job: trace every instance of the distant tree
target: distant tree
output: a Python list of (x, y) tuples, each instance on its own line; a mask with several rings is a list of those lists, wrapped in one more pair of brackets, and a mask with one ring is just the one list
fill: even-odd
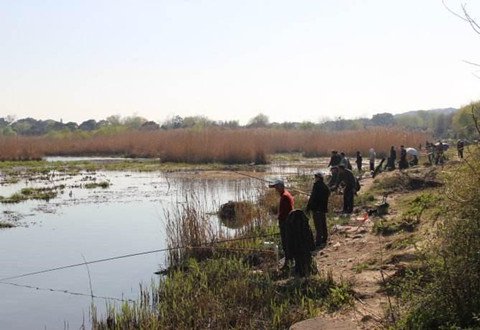
[(395, 125), (395, 120), (394, 116), (390, 113), (379, 113), (372, 116), (371, 123), (376, 126), (391, 126)]
[(299, 124), (299, 128), (305, 130), (312, 129), (316, 127), (316, 124), (310, 121), (304, 121)]
[(81, 123), (78, 128), (83, 131), (94, 131), (96, 128), (97, 130), (97, 124), (96, 120), (92, 119), (88, 120), (87, 120)]
[(5, 121), (5, 118), (0, 118), (0, 128), (3, 128), (9, 126), (10, 122), (9, 123), (6, 119)]
[(19, 135), (38, 135), (40, 130), (38, 121), (34, 119), (29, 117), (30, 118), (26, 118), (20, 119), (11, 124), (12, 129)]
[(182, 128), (183, 126), (183, 121), (184, 121), (182, 117), (178, 115), (176, 115), (168, 119), (162, 124), (161, 128), (166, 129), (175, 129)]
[(111, 115), (106, 118), (106, 122), (107, 121), (109, 125), (113, 125), (116, 126), (121, 124), (121, 119), (120, 115)]
[(480, 118), (480, 101), (471, 104), (463, 107), (458, 110), (454, 115), (452, 119), (452, 123), (453, 129), (457, 136), (467, 138), (472, 138), (477, 132), (475, 123), (472, 113), (476, 118)]
[(160, 127), (161, 126), (153, 121), (146, 121), (145, 124), (144, 122), (140, 128), (140, 130), (145, 131), (151, 131), (158, 130)]
[(69, 122), (65, 124), (65, 128), (69, 130), (70, 131), (76, 131), (78, 128), (78, 124), (74, 122)]
[(254, 128), (267, 127), (269, 124), (269, 118), (265, 115), (261, 113), (250, 119), (247, 125), (249, 127)]
[(183, 120), (182, 127), (185, 128), (203, 128), (211, 126), (214, 126), (216, 123), (208, 118), (204, 116), (188, 116), (190, 117), (185, 117)]
[(240, 125), (238, 120), (233, 120), (229, 121), (219, 121), (217, 122), (217, 126), (228, 128), (238, 128)]
[(147, 120), (144, 118), (139, 116), (133, 115), (135, 116), (130, 116), (123, 119), (122, 121), (123, 125), (124, 125), (130, 129), (139, 129)]

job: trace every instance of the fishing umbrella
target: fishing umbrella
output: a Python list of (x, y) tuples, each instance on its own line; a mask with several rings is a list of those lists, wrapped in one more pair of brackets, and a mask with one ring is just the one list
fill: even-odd
[(418, 158), (418, 151), (414, 148), (408, 147), (410, 148), (406, 148), (406, 152), (408, 156), (409, 155), (413, 157), (413, 156), (417, 156)]

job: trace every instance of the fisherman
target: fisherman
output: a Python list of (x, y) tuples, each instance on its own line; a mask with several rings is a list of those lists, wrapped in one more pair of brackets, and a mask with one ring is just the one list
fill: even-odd
[(332, 150), (331, 152), (331, 156), (329, 164), (328, 163), (327, 167), (332, 167), (340, 165), (341, 157), (336, 150)]
[(428, 160), (431, 166), (433, 164), (435, 157), (435, 149), (434, 144), (427, 141), (426, 142), (426, 148)]
[(461, 159), (463, 159), (464, 143), (465, 142), (461, 139), (460, 138), (457, 142), (457, 147), (458, 157)]
[(338, 166), (332, 166), (330, 169), (331, 175), (327, 185), (330, 189), (334, 188), (337, 184), (338, 178)]
[(327, 167), (330, 167), (331, 173), (331, 177), (329, 181), (328, 185), (331, 186), (335, 185), (338, 179), (338, 170), (337, 168), (340, 163), (342, 159), (340, 155), (337, 150), (332, 150), (331, 152), (331, 156), (330, 161)]
[(326, 215), (328, 211), (328, 201), (330, 194), (330, 190), (324, 182), (323, 174), (320, 171), (314, 174), (315, 181), (306, 207), (306, 213), (312, 212), (314, 224), (316, 232), (315, 240), (315, 244), (317, 248), (324, 248), (327, 243), (328, 233), (326, 219)]
[(402, 144), (400, 148), (400, 153), (399, 168), (400, 170), (408, 168), (409, 166), (407, 159), (407, 154), (406, 150)]
[(338, 189), (339, 184), (343, 182), (345, 186), (343, 190), (343, 208), (342, 213), (349, 214), (353, 213), (354, 197), (357, 189), (357, 180), (354, 175), (352, 171), (347, 169), (343, 164), (340, 164), (338, 168), (339, 168), (339, 179), (335, 186), (332, 190)]
[(280, 196), (277, 220), (278, 218), (281, 239), (282, 247), (285, 257), (285, 262), (282, 268), (282, 270), (289, 268), (289, 265), (293, 259), (287, 248), (286, 234), (286, 221), (289, 213), (293, 210), (294, 206), (294, 199), (288, 190), (285, 189), (284, 181), (280, 180), (276, 180), (269, 185), (270, 188), (274, 188)]
[(394, 170), (395, 169), (396, 155), (396, 151), (394, 146), (391, 146), (391, 147), (388, 160), (387, 161), (386, 169), (390, 171)]
[(357, 165), (357, 169), (360, 173), (362, 170), (362, 165), (363, 159), (361, 154), (360, 151), (356, 151), (356, 161), (355, 161)]
[(369, 153), (369, 159), (370, 171), (372, 175), (375, 169), (375, 163), (376, 153), (374, 149), (375, 148), (370, 148)]
[(440, 164), (438, 163), (443, 164), (444, 160), (444, 146), (440, 139), (435, 147), (435, 164), (437, 165)]
[(312, 259), (312, 255), (311, 251), (315, 250), (315, 245), (313, 235), (309, 223), (309, 219), (302, 210), (296, 209), (290, 212), (286, 220), (286, 233), (287, 231), (286, 239), (287, 249), (295, 263), (294, 272), (296, 276), (304, 277), (317, 272), (316, 264)]
[(343, 152), (341, 152), (340, 155), (341, 159), (340, 164), (344, 164), (346, 168), (352, 170), (352, 166), (349, 160), (349, 158), (347, 158), (345, 153)]

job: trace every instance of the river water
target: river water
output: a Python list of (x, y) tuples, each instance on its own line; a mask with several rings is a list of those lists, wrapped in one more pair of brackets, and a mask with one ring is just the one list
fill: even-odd
[[(77, 329), (84, 325), (90, 329), (90, 312), (91, 296), (137, 300), (139, 293), (139, 284), (146, 286), (159, 278), (153, 273), (166, 266), (166, 254), (161, 252), (53, 271), (9, 280), (4, 278), (58, 267), (123, 255), (166, 248), (165, 226), (168, 214), (173, 215), (185, 203), (187, 198), (194, 196), (200, 201), (205, 212), (214, 214), (220, 205), (230, 200), (254, 200), (259, 189), (264, 189), (264, 182), (246, 177), (214, 179), (197, 178), (194, 172), (181, 175), (176, 174), (133, 172), (84, 172), (74, 175), (62, 175), (57, 173), (37, 180), (27, 180), (0, 186), (0, 195), (5, 197), (26, 187), (37, 187), (66, 185), (61, 194), (49, 201), (28, 201), (16, 204), (0, 204), (0, 221), (15, 222), (16, 228), (0, 229), (0, 329)], [(266, 175), (271, 177), (285, 176), (295, 171), (291, 168), (275, 164)], [(113, 299), (93, 298), (99, 314), (104, 316), (107, 304), (121, 304)], [(109, 188), (86, 189), (84, 183), (109, 181)], [(213, 215), (219, 229), (225, 232), (232, 230), (223, 226)]]

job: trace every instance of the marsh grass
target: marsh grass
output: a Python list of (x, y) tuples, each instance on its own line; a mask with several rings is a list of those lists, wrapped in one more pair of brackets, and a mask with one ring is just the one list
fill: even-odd
[(110, 308), (108, 318), (109, 322), (94, 319), (94, 329), (242, 329), (285, 329), (295, 322), (315, 316), (321, 311), (334, 311), (351, 302), (352, 292), (348, 284), (336, 284), (329, 274), (318, 275), (302, 281), (277, 281), (272, 273), (264, 272), (256, 272), (240, 259), (230, 258), (219, 258), (199, 262), (191, 258), (183, 271), (176, 271), (161, 279), (159, 283), (142, 292), (142, 300), (137, 304), (124, 304), (119, 311)]
[(9, 204), (17, 203), (28, 200), (42, 200), (49, 201), (57, 196), (59, 191), (64, 191), (62, 190), (66, 188), (64, 184), (56, 186), (51, 187), (35, 188), (23, 188), (20, 192), (12, 194), (11, 196), (7, 197), (0, 196), (0, 202), (3, 203)]

